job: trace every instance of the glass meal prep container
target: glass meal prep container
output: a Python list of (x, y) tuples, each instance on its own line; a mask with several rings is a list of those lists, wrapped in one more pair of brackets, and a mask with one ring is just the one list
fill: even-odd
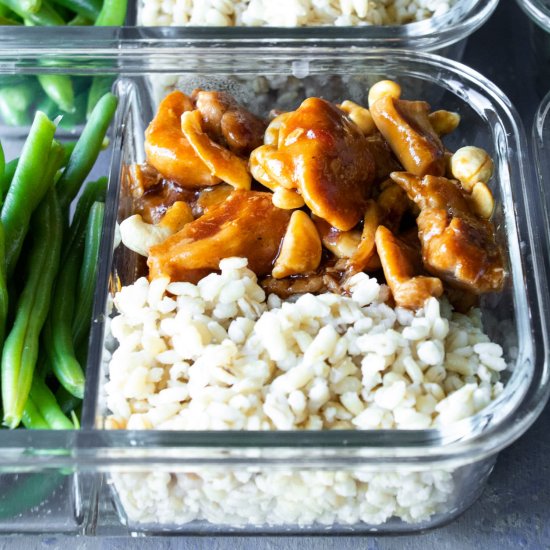
[[(302, 40), (309, 43), (319, 43), (335, 40), (341, 42), (368, 41), (370, 45), (378, 47), (394, 47), (412, 49), (422, 51), (436, 51), (442, 55), (459, 59), (463, 52), (466, 38), (486, 22), (498, 4), (498, 0), (456, 0), (448, 11), (421, 21), (398, 25), (329, 26), (279, 27), (231, 27), (215, 26), (160, 27), (154, 28), (149, 25), (164, 25), (162, 17), (156, 18), (146, 14), (143, 0), (138, 0), (130, 11), (128, 19), (129, 24), (144, 25), (148, 32), (152, 32), (165, 37), (208, 37), (226, 40), (237, 39), (241, 41), (257, 40), (276, 41), (280, 43), (297, 40)], [(169, 2), (164, 5), (158, 5), (159, 13), (166, 21), (166, 12)], [(176, 10), (181, 8), (175, 5)]]
[(536, 84), (537, 90), (540, 94), (541, 98), (550, 86), (550, 3), (548, 0), (517, 0), (518, 4), (529, 17), (530, 21), (529, 38), (531, 48), (534, 54), (536, 66), (534, 68), (537, 79)]
[[(81, 46), (76, 42), (13, 54), (0, 46), (0, 74), (7, 75), (54, 73), (83, 77), (100, 75), (116, 77), (114, 88), (120, 99), (110, 145), (98, 170), (110, 173), (81, 430), (58, 432), (0, 431), (0, 485), (9, 499), (8, 513), (0, 518), (0, 530), (7, 532), (40, 531), (95, 533), (326, 533), (412, 532), (446, 523), (466, 509), (482, 491), (498, 453), (526, 430), (542, 409), (548, 397), (547, 330), (543, 313), (548, 307), (548, 287), (541, 261), (547, 250), (546, 236), (538, 233), (544, 215), (525, 162), (526, 146), (520, 121), (504, 95), (479, 74), (450, 60), (413, 52), (339, 47), (263, 49), (219, 45), (214, 51), (200, 41), (177, 44), (144, 39), (138, 44), (122, 42), (116, 51), (99, 42)], [(510, 369), (504, 373), (505, 389), (484, 411), (442, 430), (400, 430), (259, 432), (206, 432), (105, 430), (104, 357), (109, 294), (116, 276), (128, 284), (135, 275), (135, 257), (116, 246), (116, 221), (124, 215), (129, 203), (122, 184), (125, 166), (143, 160), (143, 133), (159, 101), (158, 76), (182, 82), (188, 91), (196, 86), (231, 90), (245, 106), (255, 98), (258, 78), (283, 78), (292, 74), (304, 81), (304, 91), (340, 101), (344, 82), (347, 99), (366, 104), (365, 75), (371, 83), (383, 77), (399, 81), (406, 97), (426, 99), (434, 107), (460, 112), (461, 127), (445, 141), (452, 150), (469, 143), (484, 147), (495, 160), (495, 174), (491, 182), (497, 205), (494, 219), (505, 251), (510, 277), (502, 294), (485, 297), (481, 305), (486, 333), (503, 347)], [(2, 127), (2, 142), (17, 144), (12, 129)], [(39, 502), (19, 498), (32, 486)]]

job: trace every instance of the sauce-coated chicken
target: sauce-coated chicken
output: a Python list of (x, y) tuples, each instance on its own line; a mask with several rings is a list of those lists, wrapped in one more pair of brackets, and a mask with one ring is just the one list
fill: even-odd
[(230, 94), (223, 92), (196, 90), (191, 94), (196, 103), (196, 107), (201, 114), (204, 128), (211, 138), (219, 143), (224, 144), (234, 153), (241, 156), (247, 156), (254, 149), (262, 144), (266, 127), (266, 123), (241, 106)]
[(209, 210), (198, 219), (188, 224), (179, 232), (169, 237), (161, 244), (151, 247), (148, 260), (151, 279), (161, 276), (168, 276), (175, 281), (197, 282), (206, 275), (217, 270), (221, 259), (236, 256), (248, 258), (249, 266), (257, 275), (262, 276), (271, 273), (290, 219), (291, 212), (277, 208), (272, 204), (270, 192), (235, 191), (223, 202)]
[(426, 102), (401, 100), (385, 95), (371, 106), (371, 114), (378, 129), (384, 137), (406, 171), (419, 176), (429, 175), (442, 176), (445, 172), (445, 149), (439, 137), (433, 128), (429, 119), (430, 106)]
[(145, 132), (145, 151), (148, 163), (155, 168), (166, 178), (175, 182), (184, 187), (196, 187), (209, 186), (219, 183), (220, 179), (212, 175), (209, 169), (195, 152), (193, 148), (184, 136), (181, 127), (181, 117), (183, 113), (194, 109), (191, 99), (180, 91), (174, 91), (165, 97), (159, 106), (155, 117), (151, 122)]
[(426, 176), (422, 178), (405, 172), (392, 173), (392, 179), (406, 191), (410, 199), (421, 208), (417, 221), (424, 265), (429, 272), (440, 277), (452, 286), (470, 291), (477, 294), (502, 290), (505, 274), (503, 257), (500, 248), (496, 242), (494, 227), (489, 221), (478, 217), (472, 212), (466, 195), (457, 182), (442, 177)]
[(427, 298), (441, 296), (443, 292), (443, 286), (441, 280), (435, 277), (418, 276), (421, 269), (421, 260), (419, 255), (412, 247), (396, 237), (390, 230), (383, 226), (379, 226), (376, 232), (375, 239), (377, 250), (387, 283), (391, 290), (394, 300), (398, 306), (414, 309), (422, 307)]
[(262, 148), (261, 159), (252, 155), (251, 163), (259, 162), (269, 177), (270, 186), (278, 182), (277, 173), (281, 174), (283, 178), (281, 185), (287, 188), (292, 185), (300, 192), (306, 204), (316, 216), (323, 218), (336, 228), (345, 231), (354, 227), (362, 219), (375, 173), (375, 163), (366, 142), (366, 138), (359, 129), (343, 112), (330, 102), (317, 98), (309, 98), (295, 111), (284, 118), (280, 123), (277, 145), (267, 145)]

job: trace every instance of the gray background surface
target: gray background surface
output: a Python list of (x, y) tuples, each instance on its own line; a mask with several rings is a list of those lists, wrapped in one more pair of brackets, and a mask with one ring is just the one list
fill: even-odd
[[(455, 550), (474, 548), (485, 549), (550, 549), (550, 408), (547, 407), (537, 422), (522, 438), (500, 454), (496, 467), (482, 496), (465, 514), (449, 525), (417, 536), (373, 538), (339, 537), (320, 538), (308, 537), (195, 538), (191, 537), (169, 537), (152, 539), (111, 537), (87, 538), (74, 538), (50, 536), (24, 537), (0, 537), (0, 549), (58, 548), (89, 549), (157, 548), (163, 550), (180, 548), (217, 550), (222, 548), (312, 549), (389, 549), (418, 550), (422, 549)], [(550, 82), (542, 82), (534, 51), (530, 44), (532, 30), (528, 20), (512, 0), (502, 0), (491, 21), (469, 39), (464, 62), (477, 69), (500, 86), (515, 104), (520, 113), (529, 137), (534, 113), (544, 92), (550, 88)]]

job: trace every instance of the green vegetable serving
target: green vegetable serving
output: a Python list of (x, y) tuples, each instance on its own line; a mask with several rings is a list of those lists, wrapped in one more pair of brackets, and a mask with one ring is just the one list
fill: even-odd
[[(0, 221), (0, 345), (2, 349), (1, 388), (4, 425), (14, 429), (21, 423), (31, 429), (71, 429), (79, 426), (78, 414), (84, 389), (84, 368), (86, 337), (90, 326), (107, 180), (103, 178), (84, 187), (71, 223), (69, 219), (70, 205), (92, 167), (104, 143), (107, 130), (117, 105), (117, 98), (110, 93), (100, 98), (79, 140), (62, 146), (54, 139), (56, 127), (44, 113), (38, 112), (19, 158), (6, 163), (0, 146), (0, 202), (5, 194)], [(9, 333), (4, 344), (3, 333), (7, 317), (9, 298), (7, 288), (14, 292), (10, 305)], [(3, 251), (4, 230), (7, 248)]]
[(52, 290), (58, 270), (63, 230), (61, 212), (54, 187), (52, 186), (32, 219), (31, 229), (33, 236), (33, 245), (29, 253), (28, 268), (28, 277), (18, 302), (14, 325), (5, 342), (2, 355), (2, 396), (4, 408), (4, 424), (12, 428), (19, 424), (31, 387), (35, 365), (38, 357), (39, 336), (49, 311)]
[(12, 276), (26, 235), (32, 213), (41, 201), (50, 186), (55, 175), (63, 163), (63, 149), (60, 144), (53, 140), (55, 126), (43, 113), (38, 112), (24, 147), (4, 203), (1, 214), (1, 221), (4, 226), (6, 249), (6, 271), (8, 279)]
[(66, 209), (78, 192), (82, 184), (96, 161), (100, 151), (108, 128), (117, 106), (117, 98), (109, 92), (101, 98), (93, 110), (83, 131), (71, 155), (67, 166), (58, 184), (61, 207)]

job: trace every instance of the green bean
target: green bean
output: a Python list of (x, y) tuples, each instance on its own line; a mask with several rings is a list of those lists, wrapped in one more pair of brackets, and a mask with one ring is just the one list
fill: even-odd
[(22, 23), (13, 19), (3, 16), (0, 15), (0, 26), (15, 26), (22, 25)]
[(95, 23), (96, 26), (123, 26), (126, 17), (127, 5), (127, 0), (103, 0), (103, 6), (99, 15)]
[(3, 149), (1, 142), (0, 143), (0, 177), (3, 177), (5, 170), (6, 163), (5, 161), (5, 157)]
[(26, 402), (22, 417), (22, 422), (24, 426), (28, 429), (50, 429), (49, 425), (41, 414), (33, 401), (29, 398)]
[(67, 113), (72, 113), (75, 111), (74, 94), (71, 78), (67, 75), (47, 74), (40, 74), (36, 76), (42, 88), (48, 97), (52, 99), (61, 110)]
[(114, 82), (116, 78), (109, 76), (94, 76), (89, 89), (87, 105), (86, 112), (88, 117), (89, 117), (95, 106), (104, 94), (110, 92)]
[(3, 345), (4, 341), (5, 332), (9, 309), (9, 298), (6, 273), (6, 266), (3, 260), (5, 256), (5, 236), (3, 224), (0, 221), (0, 347)]
[(56, 392), (55, 397), (64, 414), (68, 414), (75, 410), (82, 402), (82, 400), (76, 397), (71, 394), (61, 385)]
[(46, 421), (51, 429), (57, 430), (64, 429), (73, 429), (73, 424), (65, 415), (56, 400), (54, 395), (43, 380), (39, 378), (35, 378), (32, 382), (32, 388), (30, 394), (31, 399), (37, 407), (39, 412)]
[[(3, 200), (7, 193), (16, 170), (20, 158), (16, 158), (5, 164), (4, 174), (0, 176), (0, 192)], [(69, 158), (73, 151), (76, 143), (75, 141), (63, 143), (62, 145), (64, 153), (61, 168), (67, 165)]]
[(76, 241), (82, 238), (85, 233), (88, 220), (88, 216), (94, 202), (105, 202), (107, 183), (107, 177), (101, 177), (96, 181), (87, 183), (83, 190), (76, 207), (71, 224), (71, 227), (63, 247), (63, 258), (75, 245)]
[(60, 202), (63, 210), (67, 208), (77, 194), (83, 182), (92, 168), (100, 152), (105, 135), (115, 112), (118, 100), (114, 95), (109, 93), (102, 97), (91, 114), (70, 158), (67, 166), (58, 184)]
[(39, 349), (39, 337), (48, 314), (53, 286), (58, 272), (63, 230), (61, 211), (57, 199), (55, 188), (51, 187), (44, 199), (33, 215), (31, 223), (32, 245), (29, 252), (26, 282), (18, 301), (15, 320), (11, 331), (6, 339), (2, 354), (2, 396), (4, 412), (4, 424), (13, 429), (19, 424), (31, 386)]
[(91, 20), (81, 15), (76, 15), (73, 19), (69, 20), (67, 24), (69, 26), (92, 26), (93, 24), (93, 20)]
[(2, 202), (7, 193), (16, 170), (18, 163), (19, 159), (17, 158), (5, 164), (4, 172), (0, 177), (0, 190), (2, 197)]
[(78, 306), (73, 322), (72, 329), (74, 347), (78, 350), (84, 344), (90, 328), (93, 304), (94, 292), (97, 276), (97, 267), (104, 213), (104, 204), (100, 202), (95, 202), (90, 210), (86, 231), (86, 235), (83, 260), (79, 277), (76, 298), (76, 302)]
[(66, 23), (63, 19), (50, 5), (43, 1), (41, 4), (40, 9), (34, 13), (27, 11), (21, 4), (19, 0), (0, 0), (0, 3), (12, 10), (12, 11), (25, 20), (27, 20), (34, 25), (45, 26), (56, 26), (63, 25)]
[(35, 99), (34, 89), (24, 83), (0, 88), (0, 116), (7, 125), (14, 126), (22, 126), (27, 125), (30, 121), (29, 109)]
[(25, 144), (2, 209), (1, 220), (4, 225), (6, 248), (6, 271), (8, 280), (13, 273), (27, 232), (31, 215), (41, 201), (51, 185), (53, 179), (63, 160), (63, 148), (59, 143), (53, 140), (55, 125), (42, 113), (38, 111)]
[[(37, 13), (40, 9), (42, 4), (41, 0), (14, 0), (17, 4), (22, 12), (28, 14), (32, 14)], [(9, 8), (13, 10), (11, 11), (17, 12), (13, 8)]]
[(101, 10), (101, 1), (95, 0), (51, 0), (56, 4), (58, 4), (89, 20), (95, 21), (99, 15)]
[(77, 224), (76, 215), (69, 230), (70, 237), (64, 244), (64, 249), (62, 253), (62, 265), (56, 285), (55, 292), (45, 336), (50, 340), (45, 344), (49, 352), (52, 370), (63, 387), (70, 393), (79, 398), (83, 398), (84, 384), (84, 375), (80, 364), (76, 357), (72, 336), (72, 324), (76, 292), (80, 268), (82, 261), (85, 238), (85, 225)]
[(65, 128), (70, 130), (74, 128), (79, 125), (83, 125), (86, 121), (85, 110), (86, 112), (87, 93), (81, 93), (75, 97), (75, 108), (74, 113), (64, 114), (59, 123), (59, 128)]

